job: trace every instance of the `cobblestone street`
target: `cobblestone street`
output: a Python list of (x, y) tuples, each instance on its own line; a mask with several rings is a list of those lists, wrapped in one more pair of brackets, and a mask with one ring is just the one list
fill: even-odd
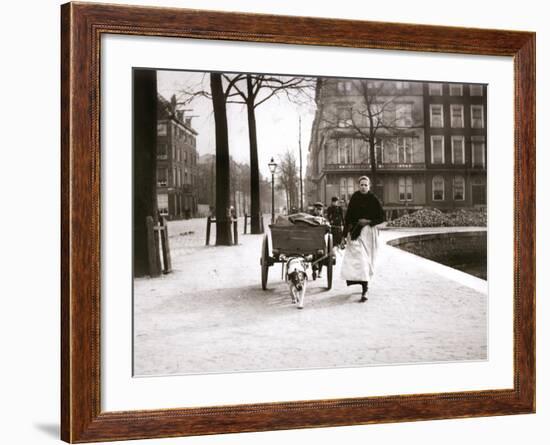
[(332, 290), (326, 292), (326, 278), (309, 282), (304, 311), (291, 304), (288, 287), (281, 278), (281, 267), (279, 263), (270, 268), (267, 292), (261, 289), (260, 268), (261, 235), (242, 235), (243, 218), (239, 222), (239, 246), (215, 246), (215, 229), (213, 225), (211, 246), (205, 246), (206, 219), (169, 222), (169, 230), (173, 273), (154, 279), (136, 278), (134, 288), (134, 373), (139, 376), (196, 373), (342, 367), (405, 363), (483, 360), (487, 358), (487, 289), (485, 281), (386, 245), (386, 240), (407, 234), (417, 234), (420, 230), (382, 230), (376, 276), (369, 289), (369, 302), (358, 305), (360, 287), (347, 287), (340, 277), (341, 252), (337, 258)]

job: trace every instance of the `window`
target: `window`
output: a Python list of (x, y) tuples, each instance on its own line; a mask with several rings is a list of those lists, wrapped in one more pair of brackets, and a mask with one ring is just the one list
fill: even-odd
[(377, 89), (381, 87), (383, 83), (380, 81), (368, 81), (367, 83), (367, 87), (370, 88), (375, 88)]
[(158, 168), (157, 171), (157, 186), (160, 187), (167, 187), (168, 183), (168, 170), (165, 168)]
[(400, 90), (404, 89), (408, 89), (409, 87), (409, 82), (405, 82), (399, 81), (397, 82), (395, 82), (396, 89)]
[(450, 84), (449, 87), (449, 92), (450, 96), (462, 96), (463, 94), (463, 86), (460, 84)]
[(162, 136), (166, 136), (167, 134), (167, 125), (164, 123), (158, 123), (157, 126), (157, 135)]
[(162, 143), (157, 145), (157, 158), (160, 159), (167, 159), (168, 155), (167, 150), (168, 150), (167, 145), (168, 144)]
[(411, 163), (412, 161), (413, 150), (412, 147), (412, 137), (401, 137), (397, 139), (398, 157), (398, 163)]
[(387, 126), (392, 126), (396, 125), (396, 109), (395, 104), (391, 103), (386, 106), (381, 105), (380, 108), (380, 112), (378, 112), (378, 114), (382, 119), (383, 123)]
[(474, 176), (471, 181), (471, 197), (473, 205), (486, 205), (487, 201), (486, 184), (486, 180), (481, 177), (476, 177)]
[(340, 127), (348, 127), (352, 125), (352, 112), (351, 108), (339, 108), (337, 111), (337, 126)]
[(381, 149), (382, 153), (382, 159), (383, 163), (398, 163), (398, 151), (395, 139), (391, 138), (382, 139), (382, 145)]
[(369, 144), (363, 139), (353, 139), (353, 163), (369, 163)]
[(454, 128), (463, 128), (464, 126), (464, 112), (463, 105), (456, 104), (452, 104), (450, 107), (451, 111), (451, 127)]
[(430, 104), (430, 126), (433, 128), (442, 128), (443, 126), (443, 105), (441, 104)]
[(432, 164), (445, 164), (444, 147), (444, 136), (431, 136), (431, 160)]
[(352, 89), (352, 81), (346, 81), (345, 84), (345, 90), (347, 94), (351, 93)]
[(472, 151), (472, 167), (480, 167), (485, 168), (485, 143), (484, 138), (478, 138), (472, 137), (471, 145)]
[(343, 94), (350, 94), (352, 89), (352, 82), (348, 80), (344, 81), (338, 81), (337, 84), (337, 89), (338, 93)]
[(404, 177), (399, 177), (399, 201), (412, 201), (413, 191), (413, 182), (411, 176)]
[(347, 200), (347, 178), (340, 178), (340, 193), (339, 193), (343, 199)]
[(400, 127), (408, 127), (412, 126), (412, 104), (396, 104), (396, 125)]
[(465, 164), (464, 136), (452, 136), (451, 140), (452, 152), (452, 164)]
[(369, 117), (367, 111), (369, 111), (372, 116), (373, 125), (376, 127), (379, 125), (379, 121), (383, 120), (385, 118), (384, 114), (385, 112), (383, 109), (383, 104), (379, 103), (371, 103), (370, 106), (370, 110), (368, 109), (363, 110), (363, 112), (359, 113), (355, 117), (361, 125), (366, 127), (370, 127), (370, 122)]
[(483, 89), (482, 85), (470, 85), (470, 96), (482, 96), (483, 94)]
[(460, 176), (455, 176), (453, 179), (453, 198), (454, 200), (463, 201), (465, 198), (465, 184), (464, 177)]
[(445, 198), (445, 187), (444, 178), (440, 176), (435, 176), (432, 180), (432, 200), (435, 201), (443, 201)]
[(355, 190), (355, 179), (351, 177), (343, 177), (341, 178), (340, 179), (340, 196), (347, 202)]
[(319, 155), (317, 159), (317, 173), (319, 173), (323, 171), (323, 167), (325, 163), (325, 158), (326, 158), (325, 154), (327, 150), (325, 145), (324, 149), (319, 151)]
[(349, 164), (353, 163), (353, 143), (351, 138), (339, 138), (338, 141), (338, 163), (343, 164)]
[(440, 83), (429, 83), (429, 95), (434, 96), (441, 96), (442, 94), (442, 84)]
[(157, 205), (159, 213), (164, 216), (169, 214), (168, 203), (168, 195), (166, 194), (157, 194)]
[(474, 128), (484, 128), (484, 119), (483, 106), (481, 105), (471, 105), (471, 127)]
[[(374, 148), (374, 153), (375, 163), (383, 162), (383, 141), (380, 137), (375, 139)], [(368, 163), (372, 162), (371, 161), (371, 157), (370, 144), (367, 145), (367, 149)]]

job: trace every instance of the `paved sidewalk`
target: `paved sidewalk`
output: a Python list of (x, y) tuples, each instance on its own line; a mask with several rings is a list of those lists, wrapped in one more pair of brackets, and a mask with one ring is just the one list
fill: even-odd
[(281, 279), (281, 267), (278, 263), (270, 269), (268, 291), (261, 291), (259, 259), (262, 235), (242, 235), (242, 222), (239, 227), (239, 246), (204, 247), (205, 219), (169, 223), (173, 273), (156, 279), (142, 278), (135, 280), (134, 299), (135, 333), (134, 342), (135, 375), (162, 375), (196, 373), (342, 367), (405, 363), (483, 360), (487, 358), (487, 292), (481, 280), (463, 280), (464, 275), (452, 273), (449, 269), (387, 245), (385, 241), (396, 236), (416, 234), (410, 231), (383, 230), (375, 279), (370, 286), (368, 303), (357, 303), (360, 293), (359, 286), (347, 287), (340, 277), (339, 265), (342, 259), (338, 258), (332, 291), (325, 291), (326, 279), (309, 282), (304, 311), (291, 304), (287, 286)]

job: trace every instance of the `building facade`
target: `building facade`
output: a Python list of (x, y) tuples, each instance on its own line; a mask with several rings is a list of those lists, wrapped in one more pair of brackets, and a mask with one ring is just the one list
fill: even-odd
[(426, 157), (430, 160), (427, 164), (426, 182), (427, 200), (429, 206), (444, 209), (460, 207), (486, 206), (486, 167), (487, 151), (486, 147), (487, 127), (486, 123), (487, 109), (487, 90), (486, 85), (437, 83), (425, 83), (424, 88), (424, 111), (426, 118)]
[(368, 175), (373, 183), (372, 188), (388, 212), (415, 209), (426, 207), (449, 208), (486, 204), (486, 87), (478, 85), (456, 85), (398, 81), (384, 81), (364, 79), (331, 79), (323, 78), (318, 80), (316, 94), (316, 109), (308, 153), (306, 196), (309, 202), (319, 201), (329, 204), (332, 197), (337, 196), (345, 202), (358, 187), (357, 180), (361, 175)]
[(197, 215), (197, 157), (196, 138), (199, 134), (191, 127), (191, 118), (186, 118), (183, 111), (179, 111), (169, 102), (159, 95), (158, 104), (157, 135), (157, 175), (156, 179), (157, 191), (157, 202), (160, 215), (172, 219), (190, 218)]

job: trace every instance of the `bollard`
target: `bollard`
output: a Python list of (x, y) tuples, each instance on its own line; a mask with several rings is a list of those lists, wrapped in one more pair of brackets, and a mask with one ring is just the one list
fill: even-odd
[(159, 251), (158, 244), (158, 239), (155, 235), (155, 231), (153, 218), (150, 216), (146, 216), (147, 240), (148, 261), (149, 267), (149, 273), (151, 277), (155, 277), (159, 276), (161, 272)]
[(207, 218), (206, 236), (206, 246), (210, 245), (209, 244), (210, 239), (211, 223), (211, 218), (209, 215)]
[(171, 265), (171, 257), (170, 253), (169, 242), (168, 229), (165, 217), (162, 217), (160, 222), (162, 230), (160, 231), (161, 237), (161, 242), (163, 262), (164, 266), (163, 271), (166, 274), (172, 272)]
[(238, 228), (237, 219), (234, 219), (233, 222), (233, 244), (236, 245), (238, 244)]

